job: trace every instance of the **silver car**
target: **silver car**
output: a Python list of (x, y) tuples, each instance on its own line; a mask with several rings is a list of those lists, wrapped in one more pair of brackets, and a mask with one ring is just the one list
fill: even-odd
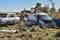
[(25, 24), (28, 25), (33, 25), (37, 24), (41, 26), (42, 27), (49, 26), (54, 27), (55, 25), (55, 24), (52, 19), (48, 14), (44, 13), (35, 13), (30, 16), (28, 16), (29, 21), (25, 20)]
[(17, 23), (21, 20), (20, 19), (15, 13), (0, 13), (0, 25), (5, 24), (12, 24)]

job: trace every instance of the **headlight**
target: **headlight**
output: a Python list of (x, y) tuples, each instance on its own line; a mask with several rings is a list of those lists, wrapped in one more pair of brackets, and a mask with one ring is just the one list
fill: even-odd
[(44, 22), (40, 20), (39, 19), (39, 24), (44, 24)]
[(56, 25), (55, 22), (52, 21), (52, 24)]

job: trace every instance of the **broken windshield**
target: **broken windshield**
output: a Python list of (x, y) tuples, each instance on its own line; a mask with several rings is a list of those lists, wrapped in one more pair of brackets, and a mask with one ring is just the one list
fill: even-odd
[(39, 19), (47, 20), (51, 20), (51, 18), (47, 15), (39, 15)]
[(8, 15), (6, 14), (0, 14), (0, 17), (6, 17)]

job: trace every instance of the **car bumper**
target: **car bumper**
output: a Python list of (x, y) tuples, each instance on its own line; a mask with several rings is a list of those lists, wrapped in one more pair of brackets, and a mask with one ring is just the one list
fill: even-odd
[(48, 26), (52, 26), (50, 27), (55, 26), (55, 23), (54, 22), (50, 23), (46, 23), (43, 25)]

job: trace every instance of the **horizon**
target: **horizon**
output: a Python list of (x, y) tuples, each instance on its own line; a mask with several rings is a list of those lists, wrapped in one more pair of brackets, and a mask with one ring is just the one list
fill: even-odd
[[(0, 0), (0, 12), (19, 12), (23, 10), (25, 8), (29, 10), (30, 10), (31, 7), (35, 7), (36, 2), (37, 3), (41, 3), (43, 7), (44, 6), (47, 4), (48, 5), (49, 3), (49, 9), (51, 7), (51, 3), (46, 1), (49, 1), (47, 0), (43, 0), (45, 1), (39, 0)], [(60, 0), (53, 0), (55, 4), (55, 8), (57, 9), (60, 8), (60, 3), (59, 5), (60, 1)]]

